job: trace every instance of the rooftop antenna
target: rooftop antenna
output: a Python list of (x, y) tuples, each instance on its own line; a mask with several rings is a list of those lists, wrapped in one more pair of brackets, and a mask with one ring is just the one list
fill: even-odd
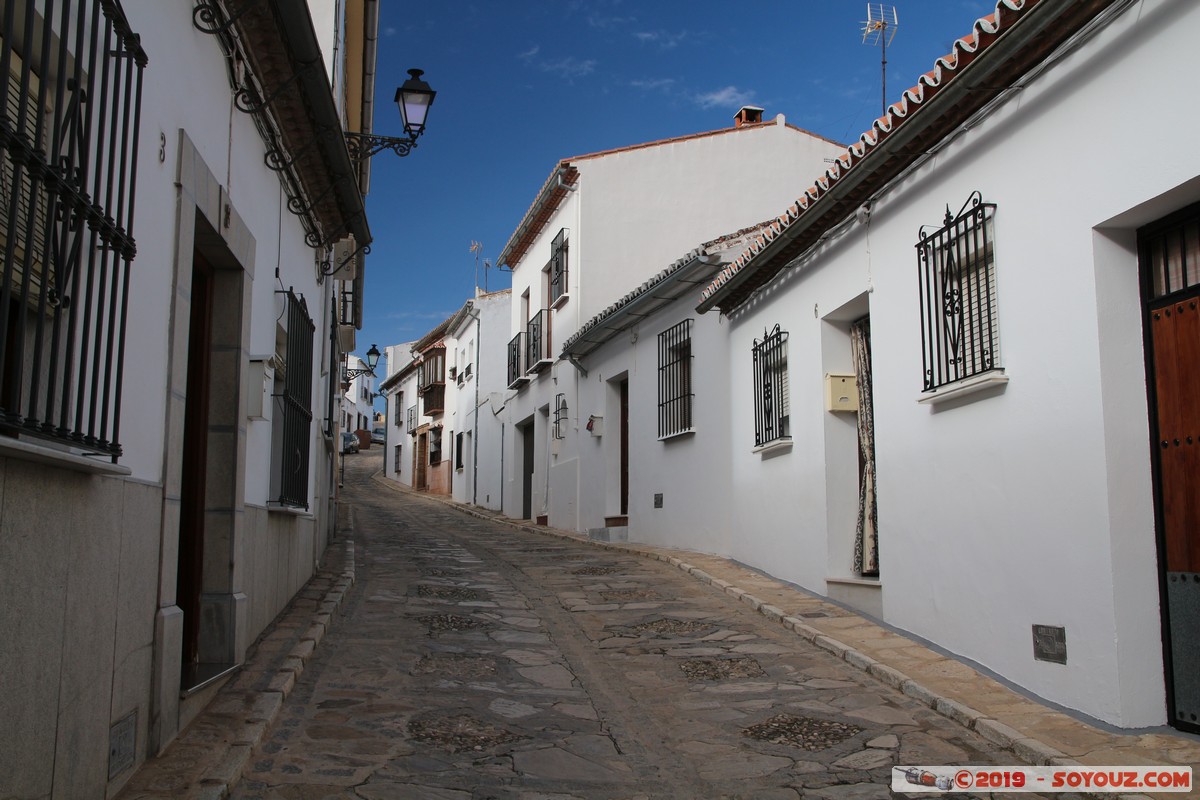
[(881, 115), (887, 115), (886, 65), (886, 53), (888, 45), (892, 42), (898, 27), (898, 19), (895, 6), (887, 5), (880, 3), (867, 3), (867, 19), (863, 24), (863, 43), (873, 46), (881, 45), (882, 109)]
[(470, 252), (474, 254), (475, 258), (475, 287), (477, 291), (479, 288), (479, 274), (480, 256), (483, 246), (479, 241), (472, 240), (470, 247)]

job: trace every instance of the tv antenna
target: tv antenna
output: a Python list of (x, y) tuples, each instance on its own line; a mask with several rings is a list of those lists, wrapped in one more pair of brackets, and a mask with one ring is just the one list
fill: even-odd
[[(483, 246), (479, 241), (472, 240), (469, 250), (475, 256), (475, 286), (478, 291), (479, 285), (479, 269), (481, 254)], [(486, 281), (486, 274), (485, 276), (485, 283)]]
[(886, 68), (886, 54), (887, 48), (894, 38), (898, 27), (898, 19), (895, 6), (887, 5), (880, 3), (867, 3), (867, 19), (863, 24), (863, 43), (873, 46), (879, 45), (881, 49), (882, 115), (886, 115), (887, 109)]

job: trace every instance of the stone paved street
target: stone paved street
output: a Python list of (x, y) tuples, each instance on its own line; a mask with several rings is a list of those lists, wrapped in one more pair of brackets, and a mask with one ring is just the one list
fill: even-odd
[(340, 617), (308, 665), (260, 747), (251, 755), (233, 798), (323, 798), (521, 798), (887, 798), (892, 764), (1014, 763), (1010, 754), (769, 620), (730, 596), (658, 561), (526, 531), (470, 516), (426, 497), (381, 487), (369, 479), (380, 457), (367, 452), (348, 460), (345, 493), (352, 508), (358, 575)]

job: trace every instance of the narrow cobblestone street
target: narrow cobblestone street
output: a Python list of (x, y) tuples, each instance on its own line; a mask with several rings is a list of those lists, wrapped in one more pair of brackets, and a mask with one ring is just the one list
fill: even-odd
[(354, 522), (359, 575), (341, 616), (309, 664), (232, 796), (238, 798), (523, 798), (885, 798), (892, 764), (1005, 763), (1012, 760), (987, 741), (767, 620), (727, 595), (659, 562), (548, 537), (469, 516), (436, 501), (380, 487), (369, 478), (381, 461), (366, 452), (347, 461), (345, 494)]

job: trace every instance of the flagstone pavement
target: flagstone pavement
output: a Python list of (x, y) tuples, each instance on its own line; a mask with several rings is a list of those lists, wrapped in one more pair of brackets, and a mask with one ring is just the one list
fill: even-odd
[(396, 487), (376, 475), (381, 459), (368, 451), (348, 460), (343, 508), (352, 514), (318, 576), (258, 642), (242, 670), (165, 753), (142, 767), (119, 796), (123, 800), (171, 797), (312, 800), (320, 798), (566, 800), (570, 798), (815, 798), (852, 800), (889, 797), (892, 765), (997, 764), (1189, 765), (1200, 773), (1200, 739), (1164, 729), (1134, 734), (1111, 732), (1026, 698), (970, 667), (825, 600), (720, 557), (634, 545), (590, 542), (576, 535), (521, 524)]

